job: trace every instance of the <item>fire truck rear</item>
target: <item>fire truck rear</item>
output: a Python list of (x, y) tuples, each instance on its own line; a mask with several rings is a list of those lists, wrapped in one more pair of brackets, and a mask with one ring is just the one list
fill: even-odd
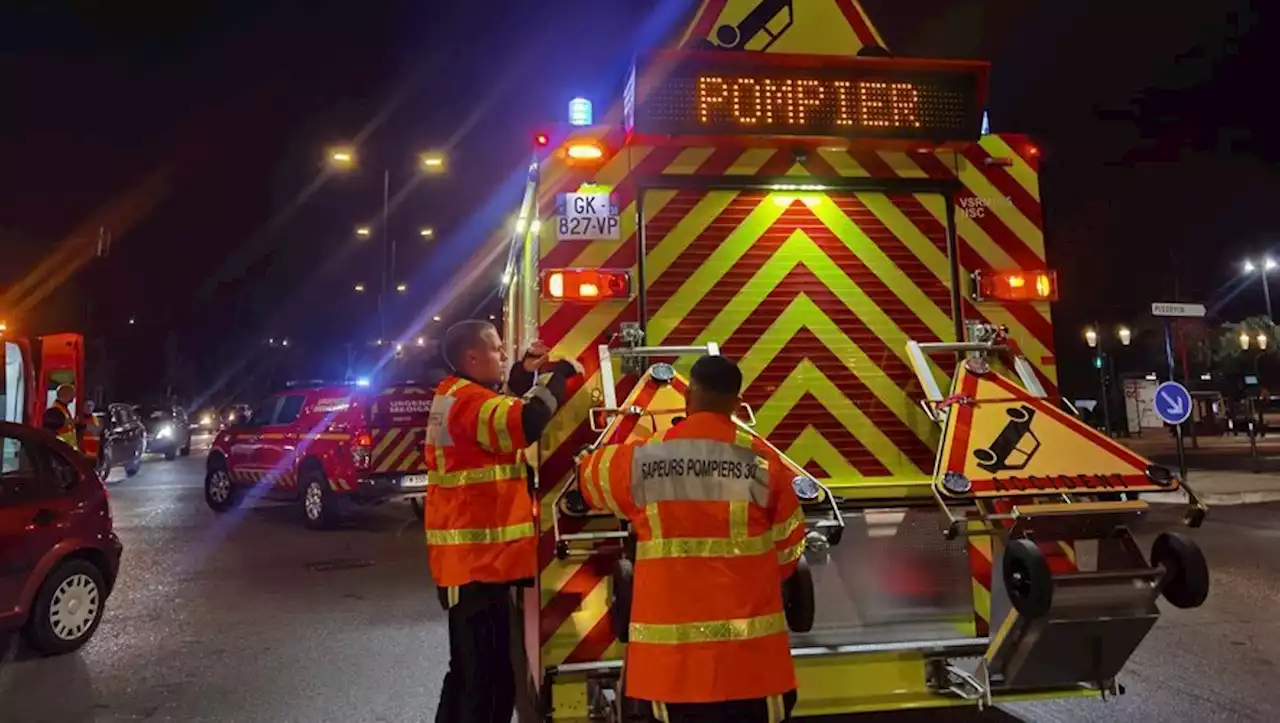
[[(747, 380), (740, 423), (776, 448), (793, 471), (809, 525), (807, 563), (785, 591), (803, 716), (1115, 693), (1117, 673), (1158, 617), (1158, 595), (1186, 608), (1203, 602), (1209, 584), (1203, 558), (1186, 536), (1163, 535), (1148, 558), (1126, 530), (1147, 511), (1136, 492), (1180, 489), (1180, 480), (1100, 436), (1057, 407), (1051, 312), (1058, 281), (1046, 264), (1036, 146), (1025, 136), (985, 133), (986, 63), (885, 57), (884, 43), (855, 0), (704, 0), (666, 47), (638, 55), (622, 100), (596, 125), (578, 104), (574, 128), (540, 141), (510, 246), (503, 334), (513, 351), (540, 337), (557, 356), (579, 359), (587, 374), (529, 456), (538, 472), (540, 578), (523, 600), (530, 690), (546, 720), (621, 719), (627, 711), (618, 681), (625, 640), (629, 532), (624, 522), (584, 509), (574, 491), (574, 458), (586, 446), (648, 437), (683, 414), (684, 373), (698, 354), (726, 354), (739, 362)], [(1205, 510), (1191, 496), (1188, 521), (1198, 525)]]
[(39, 426), (43, 414), (54, 401), (57, 388), (64, 384), (74, 384), (77, 391), (77, 397), (72, 407), (73, 414), (80, 409), (84, 398), (84, 344), (82, 335), (74, 333), (63, 333), (37, 337), (28, 337), (9, 327), (8, 322), (0, 322), (0, 350), (2, 354), (0, 368), (0, 421), (4, 421)]

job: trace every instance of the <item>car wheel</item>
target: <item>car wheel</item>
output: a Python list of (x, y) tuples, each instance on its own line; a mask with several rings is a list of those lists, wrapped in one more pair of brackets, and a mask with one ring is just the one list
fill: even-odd
[(316, 467), (311, 467), (302, 474), (300, 499), (304, 522), (310, 529), (327, 529), (335, 526), (338, 520), (337, 498), (333, 493), (326, 476), (322, 470)]
[(172, 449), (164, 452), (164, 457), (166, 461), (172, 461), (176, 459), (177, 455), (177, 449)]
[(425, 512), (424, 501), (419, 498), (411, 498), (409, 502), (414, 514), (415, 518), (422, 522), (425, 518)]
[(135, 458), (135, 459), (125, 464), (124, 468), (127, 476), (132, 477), (138, 474), (141, 468), (142, 462), (140, 458)]
[(205, 496), (207, 505), (214, 511), (220, 513), (228, 511), (239, 504), (241, 497), (240, 492), (235, 487), (231, 476), (224, 466), (217, 466), (207, 470), (205, 482)]
[(191, 453), (191, 445), (189, 437), (186, 443), (179, 451), (179, 454), (184, 457), (188, 457)]
[(44, 655), (56, 655), (68, 653), (78, 649), (88, 641), (97, 629), (103, 614), (106, 596), (106, 588), (102, 574), (97, 567), (85, 560), (70, 559), (57, 566), (44, 581), (37, 594), (24, 632), (30, 647)]

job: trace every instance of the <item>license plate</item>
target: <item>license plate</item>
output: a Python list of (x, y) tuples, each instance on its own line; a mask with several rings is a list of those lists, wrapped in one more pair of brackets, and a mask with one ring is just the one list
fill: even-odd
[(403, 488), (415, 488), (426, 487), (428, 483), (428, 476), (424, 474), (417, 475), (407, 475), (401, 478), (400, 485)]

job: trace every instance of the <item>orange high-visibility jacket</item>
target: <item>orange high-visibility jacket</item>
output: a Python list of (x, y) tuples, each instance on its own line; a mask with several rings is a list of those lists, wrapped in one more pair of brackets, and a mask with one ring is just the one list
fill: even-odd
[(85, 414), (81, 416), (82, 430), (80, 437), (80, 450), (88, 459), (96, 459), (100, 452), (102, 430), (96, 417), (91, 414)]
[(625, 688), (627, 696), (662, 703), (718, 702), (776, 696), (797, 688), (781, 594), (781, 582), (792, 574), (804, 548), (805, 524), (789, 474), (776, 454), (724, 415), (698, 412), (667, 432), (638, 444), (606, 446), (587, 455), (579, 467), (580, 487), (588, 506), (631, 520), (636, 544), (631, 620), (625, 662)]
[(521, 451), (528, 445), (521, 422), (524, 400), (499, 394), (479, 384), (451, 375), (441, 383), (432, 402), (425, 449), (429, 482), (425, 505), (425, 524), (431, 572), (438, 587), (458, 587), (473, 582), (503, 583), (535, 577), (536, 568), (536, 540), (532, 501), (527, 486), (527, 474)]

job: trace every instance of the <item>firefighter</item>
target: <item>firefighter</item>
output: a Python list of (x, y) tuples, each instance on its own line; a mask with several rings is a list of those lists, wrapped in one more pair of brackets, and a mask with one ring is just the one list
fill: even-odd
[(70, 405), (75, 402), (76, 390), (74, 384), (63, 384), (57, 387), (53, 404), (45, 411), (42, 421), (42, 426), (53, 433), (61, 440), (73, 448), (78, 449), (78, 441), (77, 420), (70, 410)]
[(437, 723), (509, 723), (514, 712), (516, 681), (513, 666), (513, 587), (530, 584), (536, 573), (536, 533), (528, 471), (522, 457), (523, 448), (536, 441), (564, 398), (566, 382), (579, 371), (570, 361), (556, 362), (544, 384), (535, 384), (535, 374), (547, 361), (547, 348), (536, 342), (510, 373), (509, 388), (527, 392), (522, 398), (498, 393), (506, 375), (503, 345), (493, 324), (475, 320), (459, 322), (447, 331), (443, 346), (444, 360), (453, 373), (438, 385), (428, 424), (426, 447), (429, 482), (424, 515), (430, 568), (449, 620), (450, 659), (436, 716)]
[(91, 399), (85, 402), (85, 411), (81, 416), (79, 445), (80, 451), (96, 469), (100, 455), (102, 428), (94, 414), (96, 404)]
[(679, 424), (641, 443), (602, 447), (582, 457), (579, 468), (580, 488), (589, 507), (608, 511), (631, 522), (635, 540), (635, 562), (623, 688), (625, 696), (647, 702), (659, 721), (732, 721), (740, 723), (787, 721), (796, 699), (796, 683), (782, 596), (782, 584), (794, 571), (804, 548), (804, 519), (788, 473), (775, 452), (734, 423), (743, 377), (736, 364), (721, 356), (704, 356), (693, 365), (687, 396), (687, 415)]

